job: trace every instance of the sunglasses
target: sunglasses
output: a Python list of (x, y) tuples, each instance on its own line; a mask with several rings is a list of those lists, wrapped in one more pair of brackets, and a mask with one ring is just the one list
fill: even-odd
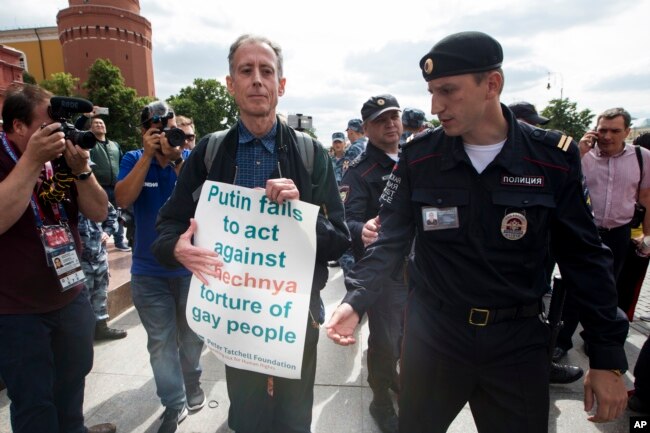
[(193, 141), (195, 138), (195, 134), (186, 134), (185, 137), (185, 141)]

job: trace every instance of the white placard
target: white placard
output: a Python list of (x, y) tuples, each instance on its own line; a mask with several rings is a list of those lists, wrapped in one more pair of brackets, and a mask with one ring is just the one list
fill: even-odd
[(263, 190), (246, 188), (218, 182), (205, 181), (195, 215), (198, 228), (194, 238), (194, 244), (217, 252), (225, 263), (218, 278), (207, 277), (210, 285), (205, 287), (195, 275), (191, 281), (186, 313), (189, 325), (225, 364), (234, 367), (286, 378), (300, 378), (306, 328), (316, 252), (316, 237), (315, 230), (318, 212), (318, 206), (296, 200), (288, 201), (281, 205), (269, 201)]

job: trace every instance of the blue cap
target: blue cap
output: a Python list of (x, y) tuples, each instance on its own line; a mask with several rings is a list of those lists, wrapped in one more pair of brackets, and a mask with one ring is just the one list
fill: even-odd
[(345, 143), (346, 139), (346, 137), (344, 133), (342, 132), (336, 132), (332, 134), (332, 141), (340, 141), (344, 143)]
[(346, 130), (352, 130), (362, 134), (364, 133), (361, 119), (353, 119), (349, 120), (348, 125)]
[(425, 113), (421, 110), (414, 108), (404, 108), (402, 115), (402, 124), (408, 127), (413, 128), (420, 128), (425, 120)]

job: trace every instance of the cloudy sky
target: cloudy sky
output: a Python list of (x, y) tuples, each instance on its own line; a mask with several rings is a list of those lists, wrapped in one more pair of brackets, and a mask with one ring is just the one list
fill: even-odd
[[(287, 114), (301, 113), (312, 116), (317, 135), (327, 145), (333, 132), (345, 129), (348, 119), (359, 116), (361, 105), (372, 95), (390, 93), (396, 96), (402, 107), (417, 107), (429, 114), (429, 97), (418, 66), (419, 59), (442, 37), (458, 31), (477, 30), (491, 34), (503, 44), (506, 84), (502, 99), (505, 104), (526, 99), (542, 110), (550, 99), (563, 96), (578, 104), (578, 110), (588, 108), (597, 113), (612, 106), (623, 106), (636, 118), (650, 117), (650, 58), (647, 20), (650, 15), (650, 2), (646, 0), (605, 1), (601, 0), (456, 0), (452, 2), (413, 0), (391, 2), (362, 0), (289, 1), (247, 0), (226, 2), (219, 0), (140, 0), (141, 14), (152, 23), (154, 46), (153, 50), (156, 94), (162, 100), (191, 84), (194, 78), (215, 78), (225, 84), (228, 46), (242, 33), (262, 34), (278, 42), (285, 52), (286, 95), (280, 99), (278, 111)], [(4, 0), (0, 21), (0, 29), (56, 25), (56, 13), (69, 5), (65, 0)]]

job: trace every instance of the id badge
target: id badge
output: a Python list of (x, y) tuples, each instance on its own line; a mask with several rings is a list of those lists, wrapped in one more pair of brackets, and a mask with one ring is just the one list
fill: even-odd
[(422, 207), (421, 212), (422, 223), (424, 231), (429, 231), (450, 229), (454, 229), (459, 227), (458, 207), (439, 208), (433, 207)]
[(41, 233), (41, 238), (45, 252), (47, 265), (56, 273), (60, 288), (63, 293), (80, 282), (84, 281), (85, 277), (75, 247), (75, 242), (69, 227), (60, 225), (54, 226), (43, 226)]

